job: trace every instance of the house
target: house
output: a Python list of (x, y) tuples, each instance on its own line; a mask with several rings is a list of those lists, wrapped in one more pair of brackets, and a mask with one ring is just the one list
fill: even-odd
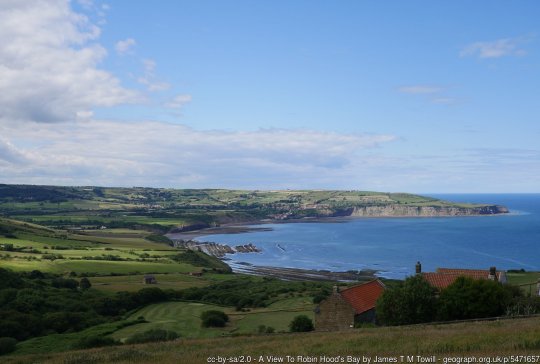
[(488, 270), (464, 269), (437, 268), (436, 272), (421, 272), (421, 263), (417, 261), (416, 268), (416, 274), (421, 274), (426, 280), (429, 283), (434, 287), (441, 290), (449, 286), (459, 277), (463, 276), (478, 280), (482, 279), (498, 281), (502, 284), (507, 284), (507, 279), (506, 272), (502, 271), (497, 271), (496, 267), (492, 267)]
[(145, 274), (143, 278), (143, 284), (157, 284), (157, 281), (154, 275), (149, 274)]
[(373, 323), (376, 321), (375, 308), (376, 302), (383, 292), (385, 288), (384, 284), (378, 280), (374, 280), (369, 282), (341, 290), (338, 286), (334, 286), (333, 293), (319, 304), (315, 310), (315, 329), (318, 331), (335, 331), (346, 330), (353, 327), (355, 323), (364, 322), (369, 322)]
[(190, 277), (191, 276), (200, 277), (204, 274), (201, 272), (189, 272)]

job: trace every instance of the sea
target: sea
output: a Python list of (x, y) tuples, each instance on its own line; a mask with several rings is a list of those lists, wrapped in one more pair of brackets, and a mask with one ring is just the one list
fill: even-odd
[(429, 194), (429, 196), (454, 202), (482, 203), (503, 205), (509, 208), (510, 214), (483, 216), (448, 217), (364, 218), (348, 218), (323, 222), (305, 222), (250, 225), (251, 228), (266, 228), (237, 234), (220, 234), (197, 237), (198, 241), (211, 241), (232, 246), (251, 243), (261, 249), (261, 253), (239, 253), (227, 255), (228, 262), (236, 271), (246, 265), (282, 267), (335, 271), (364, 270), (375, 270), (380, 277), (401, 279), (414, 273), (416, 261), (421, 262), (423, 271), (433, 271), (439, 267), (455, 268), (488, 269), (492, 266), (505, 270), (514, 269), (540, 271), (540, 194)]

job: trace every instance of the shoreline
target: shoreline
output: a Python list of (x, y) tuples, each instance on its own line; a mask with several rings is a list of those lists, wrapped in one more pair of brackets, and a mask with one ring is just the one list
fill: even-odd
[(201, 236), (221, 234), (238, 234), (256, 231), (272, 231), (274, 228), (266, 227), (251, 227), (257, 225), (299, 223), (346, 223), (353, 220), (362, 219), (384, 219), (407, 218), (438, 218), (436, 219), (445, 218), (476, 217), (488, 217), (511, 216), (519, 213), (510, 211), (506, 213), (490, 214), (462, 215), (434, 216), (414, 216), (406, 215), (384, 216), (339, 216), (317, 217), (309, 217), (296, 219), (280, 220), (274, 220), (266, 219), (255, 221), (251, 221), (232, 223), (226, 223), (216, 227), (211, 227), (190, 231), (164, 234), (165, 236), (172, 240), (176, 239), (181, 240), (192, 240)]
[(341, 282), (358, 282), (374, 280), (378, 278), (376, 275), (377, 271), (373, 270), (368, 270), (341, 272), (334, 272), (326, 270), (320, 270), (282, 267), (264, 266), (257, 266), (241, 262), (239, 263), (234, 263), (231, 267), (234, 273), (276, 278), (289, 281), (318, 281)]

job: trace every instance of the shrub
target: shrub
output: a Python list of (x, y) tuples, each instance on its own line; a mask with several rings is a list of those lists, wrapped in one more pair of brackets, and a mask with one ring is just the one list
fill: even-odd
[(58, 278), (54, 278), (51, 283), (53, 287), (58, 288), (65, 288), (74, 290), (77, 289), (77, 288), (79, 284), (76, 280), (72, 279)]
[(229, 320), (228, 315), (221, 311), (214, 310), (204, 311), (201, 315), (202, 325), (204, 327), (224, 327)]
[(406, 279), (402, 285), (393, 289), (385, 290), (377, 302), (376, 307), (377, 317), (380, 322), (386, 325), (402, 325), (429, 322), (433, 320), (436, 314), (437, 304), (436, 291), (422, 276), (416, 275)]
[(16, 347), (17, 341), (17, 340), (11, 337), (0, 337), (0, 355), (6, 354), (14, 351)]
[(454, 282), (442, 291), (439, 300), (439, 319), (444, 320), (454, 320), (479, 318), (500, 316), (506, 313), (506, 309), (511, 304), (512, 296), (517, 293), (510, 288), (506, 288), (497, 282), (489, 280), (476, 280), (466, 277), (460, 277)]
[(91, 284), (88, 278), (84, 277), (80, 279), (79, 285), (80, 289), (85, 290), (89, 289), (91, 286)]
[(306, 332), (311, 331), (315, 328), (311, 319), (305, 315), (298, 315), (293, 319), (289, 325), (289, 328), (291, 332)]
[(259, 325), (258, 329), (258, 333), (262, 334), (265, 333), (273, 333), (275, 332), (275, 328), (271, 327), (272, 326)]
[(109, 337), (100, 336), (94, 335), (96, 336), (90, 336), (84, 337), (77, 341), (74, 345), (74, 349), (86, 349), (98, 347), (117, 345), (121, 343)]
[(149, 342), (168, 341), (177, 339), (179, 336), (176, 332), (160, 329), (152, 329), (147, 331), (140, 333), (135, 334), (127, 339), (126, 342), (128, 344), (145, 343)]

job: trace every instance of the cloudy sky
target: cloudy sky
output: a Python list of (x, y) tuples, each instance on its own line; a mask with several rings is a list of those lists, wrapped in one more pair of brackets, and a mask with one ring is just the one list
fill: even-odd
[(540, 3), (536, 1), (325, 1), (239, 1), (1, 0), (0, 5), (0, 183), (198, 188), (215, 187), (257, 189), (314, 188), (417, 192), (540, 192)]

